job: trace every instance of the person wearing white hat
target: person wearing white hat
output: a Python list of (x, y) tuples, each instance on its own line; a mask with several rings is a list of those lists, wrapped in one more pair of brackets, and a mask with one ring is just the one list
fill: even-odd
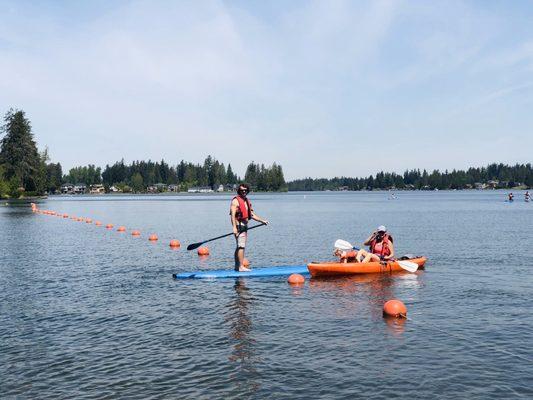
[(370, 252), (363, 249), (358, 251), (356, 258), (358, 262), (366, 262), (377, 261), (377, 262), (390, 260), (394, 258), (394, 250), (393, 239), (391, 235), (387, 233), (387, 228), (381, 224), (369, 237), (363, 244), (370, 247)]

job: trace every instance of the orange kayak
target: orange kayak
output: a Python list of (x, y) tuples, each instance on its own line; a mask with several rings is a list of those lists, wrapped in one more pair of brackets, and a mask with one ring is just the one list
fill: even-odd
[[(395, 261), (391, 261), (382, 263), (378, 262), (360, 263), (343, 263), (337, 261), (318, 263), (313, 262), (306, 265), (312, 277), (323, 276), (349, 275), (356, 274), (383, 273), (406, 271)], [(426, 261), (426, 257), (418, 257), (406, 260), (415, 263), (419, 266), (419, 269), (423, 269)]]

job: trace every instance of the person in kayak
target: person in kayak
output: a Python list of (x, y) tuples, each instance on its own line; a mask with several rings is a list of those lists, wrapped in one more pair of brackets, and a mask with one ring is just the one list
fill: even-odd
[(514, 196), (512, 192), (508, 194), (508, 201), (510, 202), (514, 201)]
[(370, 247), (370, 252), (362, 249), (357, 252), (356, 258), (357, 262), (371, 262), (375, 261), (377, 262), (390, 260), (394, 258), (394, 250), (393, 239), (391, 235), (387, 233), (387, 228), (381, 224), (376, 231), (372, 233), (368, 239), (363, 244)]
[(248, 223), (250, 219), (266, 224), (269, 222), (255, 214), (250, 201), (247, 196), (250, 190), (249, 184), (244, 183), (239, 185), (236, 196), (232, 199), (230, 209), (231, 222), (236, 240), (236, 249), (234, 254), (235, 264), (235, 270), (241, 272), (248, 272), (251, 270), (244, 266), (244, 255), (247, 239), (247, 235)]

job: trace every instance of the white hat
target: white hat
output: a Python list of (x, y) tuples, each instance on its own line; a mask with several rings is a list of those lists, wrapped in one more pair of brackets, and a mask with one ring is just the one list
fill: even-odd
[(386, 232), (387, 230), (388, 229), (384, 226), (382, 225), (378, 227), (377, 230), (379, 232)]

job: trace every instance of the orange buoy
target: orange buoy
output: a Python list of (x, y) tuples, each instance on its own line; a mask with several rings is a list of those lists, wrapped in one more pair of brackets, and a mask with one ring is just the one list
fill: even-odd
[(119, 232), (125, 232), (126, 230), (124, 226), (119, 226), (117, 230)]
[(250, 261), (246, 258), (244, 258), (243, 262), (243, 266), (246, 267), (248, 267), (250, 265)]
[(84, 219), (85, 218), (78, 217), (76, 220), (79, 222), (83, 221)]
[(140, 236), (141, 234), (139, 230), (133, 230), (131, 233), (132, 236)]
[(107, 229), (111, 229), (115, 226), (112, 224), (107, 224), (106, 227)]
[(169, 245), (170, 245), (171, 248), (179, 248), (181, 246), (181, 242), (180, 244), (179, 240), (171, 240)]
[(305, 277), (300, 274), (294, 273), (289, 276), (288, 281), (289, 284), (303, 284), (305, 281)]
[(155, 234), (151, 234), (148, 239), (150, 241), (156, 241), (158, 240), (158, 236)]
[(86, 218), (85, 222), (89, 224), (92, 223), (92, 219), (88, 218)]
[(206, 247), (200, 247), (197, 252), (199, 256), (206, 256), (210, 254), (209, 249)]
[(101, 226), (102, 224), (102, 222), (100, 221), (95, 221), (95, 225), (97, 226)]
[(386, 302), (383, 307), (383, 315), (386, 316), (398, 318), (401, 317), (406, 318), (407, 314), (407, 309), (403, 302), (394, 299)]
[(68, 214), (66, 214), (66, 213), (61, 216), (64, 218), (68, 218), (69, 217)]

